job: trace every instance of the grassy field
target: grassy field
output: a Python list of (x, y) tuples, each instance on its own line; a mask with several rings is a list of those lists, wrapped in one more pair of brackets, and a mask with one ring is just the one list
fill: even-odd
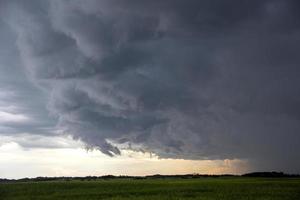
[(64, 181), (42, 182), (12, 183), (4, 183), (0, 184), (0, 200), (7, 200), (75, 200), (122, 199), (157, 199), (161, 200), (166, 199), (195, 199), (208, 200), (212, 199), (225, 200), (248, 200), (252, 199), (267, 200), (296, 200), (300, 199), (300, 179), (293, 179), (283, 178), (279, 179), (271, 178), (244, 178), (238, 177), (236, 178), (210, 178), (188, 179), (156, 179), (136, 180), (132, 179), (124, 180), (120, 179), (114, 180), (80, 181)]

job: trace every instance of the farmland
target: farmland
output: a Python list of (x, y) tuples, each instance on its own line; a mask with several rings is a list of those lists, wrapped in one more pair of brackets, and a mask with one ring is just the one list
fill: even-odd
[(143, 199), (191, 199), (208, 200), (212, 199), (235, 200), (263, 199), (270, 200), (293, 200), (300, 199), (300, 178), (259, 178), (237, 177), (227, 177), (209, 178), (184, 179), (178, 178), (138, 179), (115, 179), (82, 181), (78, 180), (64, 181), (53, 181), (37, 182), (33, 181), (25, 182), (12, 182), (0, 184), (0, 200), (62, 200), (72, 200), (76, 199), (81, 200), (112, 199), (134, 199), (138, 200)]

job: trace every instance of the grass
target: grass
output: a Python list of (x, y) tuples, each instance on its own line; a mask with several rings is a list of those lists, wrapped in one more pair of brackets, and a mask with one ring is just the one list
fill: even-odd
[(280, 179), (270, 178), (249, 178), (235, 177), (233, 178), (209, 178), (187, 179), (147, 179), (143, 180), (127, 179), (98, 180), (96, 181), (63, 181), (41, 182), (7, 183), (0, 184), (0, 199), (5, 200), (85, 200), (112, 199), (116, 200), (125, 199), (137, 200), (142, 199), (157, 199), (162, 200), (166, 199), (170, 200), (185, 199), (192, 199), (209, 200), (213, 199), (224, 200), (248, 200), (252, 199), (263, 200), (295, 200), (300, 199), (300, 179), (278, 178)]

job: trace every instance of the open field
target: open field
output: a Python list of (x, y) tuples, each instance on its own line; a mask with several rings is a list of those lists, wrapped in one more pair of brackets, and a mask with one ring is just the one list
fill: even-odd
[(208, 200), (212, 199), (233, 200), (255, 199), (264, 200), (295, 200), (300, 199), (300, 178), (256, 178), (234, 177), (226, 178), (226, 177), (221, 178), (173, 179), (172, 178), (162, 179), (146, 179), (142, 180), (128, 179), (99, 180), (93, 181), (61, 181), (39, 182), (13, 183), (0, 183), (0, 200), (6, 200), (75, 200), (122, 199), (195, 199)]

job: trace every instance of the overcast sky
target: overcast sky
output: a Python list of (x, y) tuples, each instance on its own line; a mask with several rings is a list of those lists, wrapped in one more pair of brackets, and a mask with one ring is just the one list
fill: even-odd
[[(128, 169), (137, 168), (141, 174), (166, 172), (167, 166), (175, 161), (181, 170), (174, 169), (174, 173), (210, 172), (215, 173), (239, 173), (249, 170), (276, 170), (300, 174), (300, 4), (298, 0), (209, 0), (205, 1), (193, 0), (48, 0), (0, 0), (0, 150), (1, 176), (14, 177), (12, 170), (17, 170), (25, 159), (28, 166), (48, 166), (32, 173), (29, 167), (16, 176), (57, 175), (71, 174), (82, 175), (110, 173), (118, 175), (120, 166), (127, 162), (124, 173), (133, 173)], [(55, 159), (53, 152), (57, 153), (62, 162), (71, 158), (78, 163), (67, 167), (62, 163), (55, 165), (44, 158)], [(101, 168), (98, 163), (103, 163), (103, 171), (92, 171)], [(145, 166), (151, 166), (149, 162), (153, 163), (151, 170), (146, 170)], [(54, 172), (56, 168), (64, 168), (58, 173)], [(90, 163), (86, 165), (84, 159), (90, 159)], [(79, 168), (87, 171), (76, 172)], [(91, 154), (83, 149), (91, 149)]]

